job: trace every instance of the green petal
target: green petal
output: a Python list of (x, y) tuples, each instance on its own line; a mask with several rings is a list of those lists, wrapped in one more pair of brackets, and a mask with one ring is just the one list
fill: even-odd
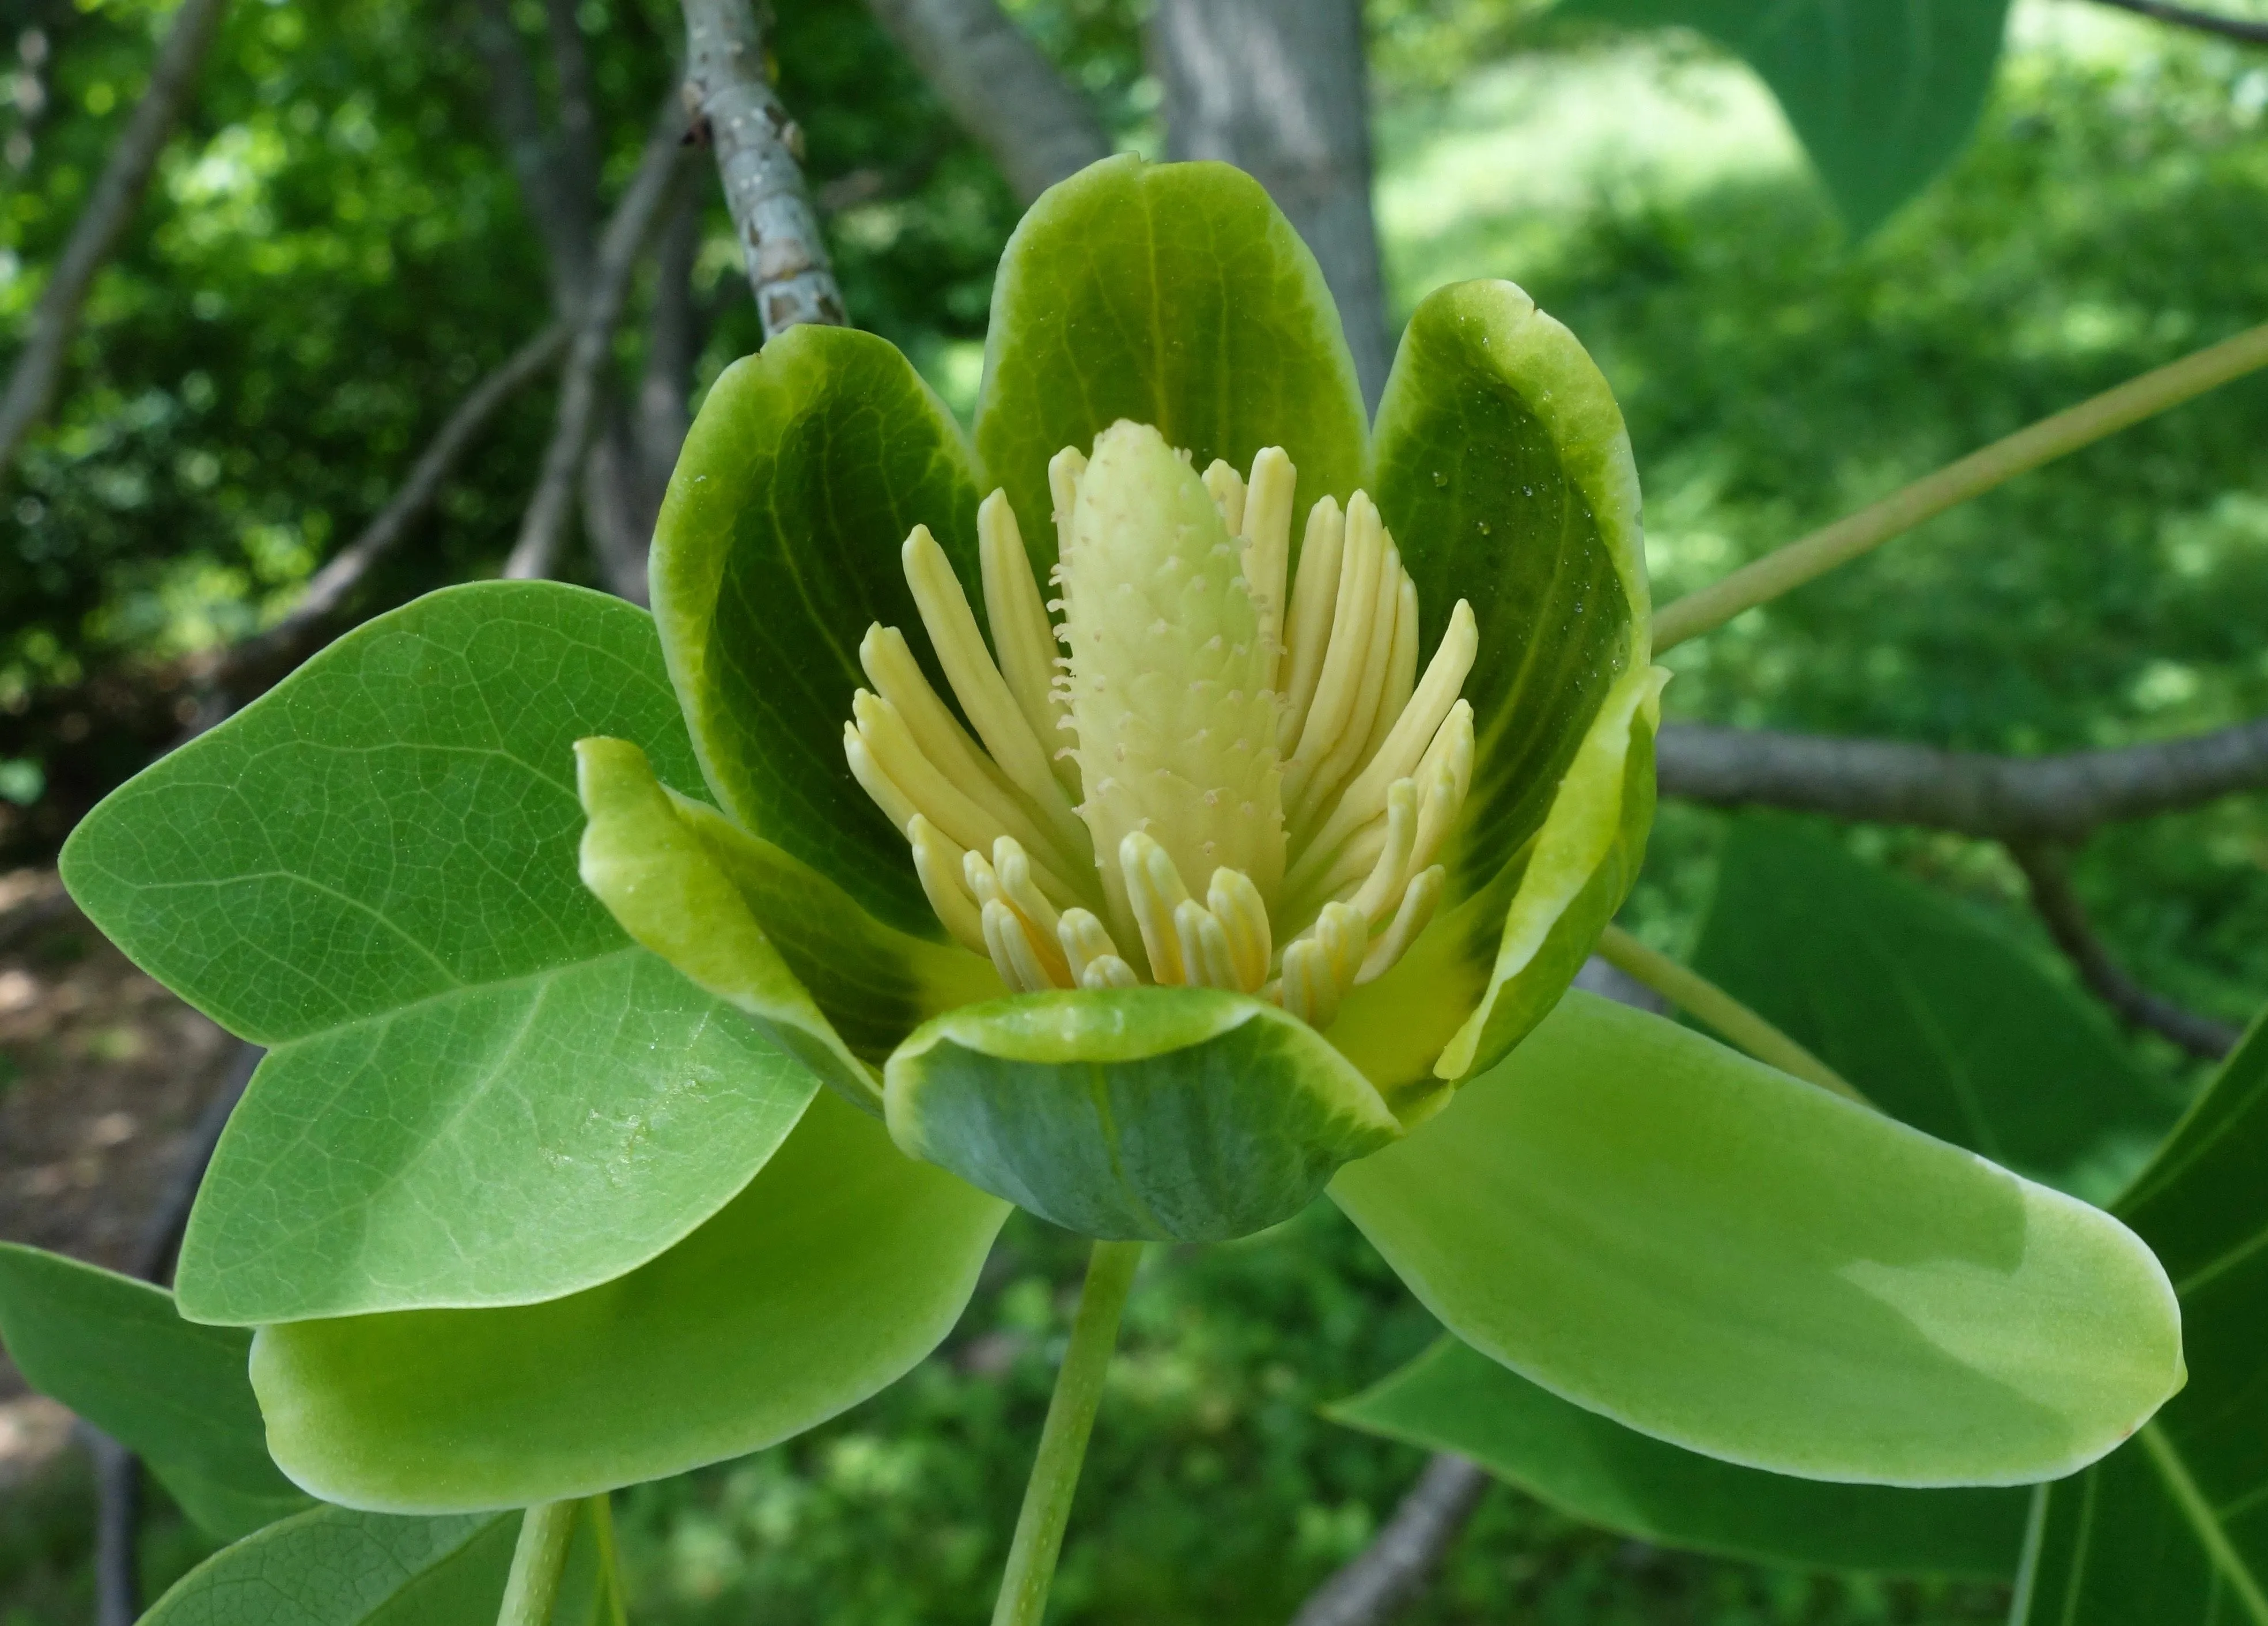
[(1381, 407), (1376, 431), (1373, 494), (1420, 595), (1422, 648), (1435, 647), (1459, 598), (1472, 602), (1480, 647), (1463, 691), (1475, 710), (1476, 765), (1449, 876), (1451, 898), (1483, 889), (1544, 823), (1558, 783), (1620, 681), (1650, 661), (1650, 602), (1645, 569), (1637, 476), (1621, 414), (1604, 380), (1576, 339), (1509, 283), (1478, 280), (1441, 288), (1421, 303), (1407, 326)]
[(1044, 571), (1057, 558), (1047, 461), (1067, 445), (1088, 452), (1096, 435), (1122, 418), (1153, 425), (1201, 469), (1222, 457), (1244, 473), (1261, 447), (1282, 446), (1297, 469), (1296, 514), (1328, 492), (1344, 500), (1361, 481), (1367, 419), (1339, 318), (1314, 257), (1256, 180), (1223, 163), (1154, 165), (1126, 154), (1100, 161), (1046, 191), (1025, 215), (1003, 255), (995, 289), (975, 437), (990, 483), (1005, 487), (1030, 554)]
[(1331, 1192), (1425, 1304), (1464, 1341), (1556, 1393), (1662, 1440), (1732, 1462), (1806, 1477), (1913, 1486), (2024, 1483), (2074, 1471), (2131, 1434), (2183, 1382), (2179, 1313), (2163, 1269), (2136, 1236), (2106, 1215), (1645, 1014), (1572, 991), (1501, 1068), (1462, 1090), (1448, 1112), (1401, 1143), (1339, 1172)]
[(2014, 1573), (2031, 1496), (2021, 1489), (1919, 1490), (1801, 1480), (1734, 1466), (1666, 1445), (1559, 1398), (1451, 1338), (1443, 1338), (1417, 1360), (1329, 1412), (1335, 1421), (1439, 1451), (1458, 1452), (1572, 1518), (1651, 1543), (1807, 1569), (2005, 1581)]
[(1389, 972), (1353, 993), (1329, 1037), (1380, 1088), (1404, 1123), (1417, 1123), (1448, 1102), (1448, 1083), (1492, 1067), (1550, 1012), (1630, 891), (1639, 869), (1654, 805), (1653, 743), (1665, 670), (1642, 667), (1627, 673), (1610, 691), (1550, 801), (1543, 827), (1491, 883), (1433, 925)]
[(1215, 1240), (1243, 1235), (1290, 1217), (1314, 1199), (1340, 1164), (1378, 1149), (1401, 1133), (1376, 1091), (1314, 1031), (1278, 1007), (1245, 995), (1192, 988), (1143, 988), (1034, 994), (951, 1012), (918, 1030), (885, 1068), (888, 1124), (900, 1146), (1075, 1232), (1096, 1238)]
[(242, 1535), (306, 1506), (306, 1499), (286, 1481), (268, 1456), (261, 1417), (245, 1371), (252, 1334), (243, 1329), (200, 1326), (181, 1319), (169, 1294), (158, 1288), (40, 1250), (0, 1243), (0, 1339), (27, 1381), (139, 1453), (194, 1519), (225, 1539)]
[(63, 876), (91, 917), (146, 970), (229, 1028), (271, 1047), (220, 1144), (188, 1228), (176, 1286), (185, 1316), (243, 1324), (422, 1305), (517, 1303), (550, 1297), (619, 1275), (676, 1242), (738, 1192), (793, 1123), (814, 1085), (740, 1016), (630, 942), (577, 879), (572, 741), (599, 732), (638, 742), (666, 780), (699, 782), (650, 617), (611, 596), (555, 584), (495, 582), (438, 592), (348, 633), (259, 701), (128, 783), (81, 822), (63, 852)]
[(652, 570), (653, 610), (703, 770), (718, 802), (740, 825), (818, 869), (882, 920), (923, 937), (943, 935), (915, 876), (904, 839), (857, 786), (845, 763), (843, 734), (855, 690), (866, 684), (856, 651), (871, 624), (900, 627), (942, 693), (945, 689), (901, 568), (899, 551), (915, 524), (927, 524), (967, 581), (975, 581), (976, 485), (963, 439), (948, 411), (887, 341), (853, 329), (804, 325), (784, 333), (718, 377), (689, 432), (656, 527)]
[(785, 964), (735, 888), (681, 817), (636, 744), (593, 737), (577, 743), (578, 787), (589, 820), (580, 847), (580, 876), (628, 934), (703, 988), (740, 1010), (781, 1048), (857, 1104), (878, 1112), (880, 1089)]
[(939, 942), (912, 936), (876, 921), (836, 884), (769, 842), (749, 835), (713, 809), (672, 792), (669, 796), (679, 817), (732, 884), (785, 963), (856, 1055), (878, 1068), (916, 1026), (939, 1012), (1002, 995), (1005, 987), (991, 962), (950, 942)]
[(940, 1341), (964, 1306), (1007, 1208), (941, 1171), (899, 1155), (880, 1126), (828, 1092), (818, 1095), (792, 1136), (736, 1200), (678, 1246), (622, 1278), (556, 1301), (503, 1310), (417, 1312), (263, 1327), (254, 1341), (251, 1371), (276, 1460), (296, 1482), (328, 1500), (379, 1511), (453, 1512), (587, 1495), (746, 1453), (808, 1429), (894, 1381)]

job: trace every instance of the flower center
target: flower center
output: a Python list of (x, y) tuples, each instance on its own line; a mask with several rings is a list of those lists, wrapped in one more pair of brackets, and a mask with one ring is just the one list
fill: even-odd
[(859, 651), (872, 689), (857, 691), (844, 743), (853, 775), (909, 839), (924, 891), (949, 932), (990, 959), (1014, 990), (1194, 984), (1261, 994), (1322, 1029), (1349, 990), (1390, 968), (1430, 920), (1445, 880), (1438, 855), (1469, 790), (1473, 757), (1472, 708), (1458, 696), (1478, 642), (1470, 606), (1460, 600), (1432, 659), (1419, 674), (1418, 595), (1370, 499), (1321, 499), (1307, 515), (1295, 581), (1289, 570), (1294, 469), (1279, 447), (1259, 452), (1248, 479), (1218, 461), (1202, 476), (1152, 427), (1122, 420), (1096, 439), (1091, 459), (1069, 447), (1050, 461), (1061, 599), (1044, 605), (1005, 494), (997, 490), (979, 508), (980, 562), (991, 650), (942, 549), (917, 525), (902, 551), (911, 594), (971, 735), (934, 691), (897, 629), (871, 626)]

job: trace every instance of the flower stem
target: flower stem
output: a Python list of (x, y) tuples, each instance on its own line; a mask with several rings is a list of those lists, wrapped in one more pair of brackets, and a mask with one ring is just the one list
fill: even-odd
[(1596, 952), (1609, 963), (1712, 1028), (1735, 1046), (1765, 1064), (1862, 1105), (1870, 1105), (1861, 1092), (1799, 1043), (1722, 989), (1684, 965), (1653, 950), (1623, 928), (1610, 924), (1600, 941)]
[(609, 1495), (602, 1493), (587, 1498), (598, 1560), (605, 1613), (604, 1626), (629, 1626)]
[(1970, 455), (1837, 522), (1781, 548), (1662, 609), (1653, 621), (1653, 647), (1657, 654), (1810, 580), (1941, 513), (2017, 476), (2268, 365), (2268, 323), (2133, 379)]
[(993, 1615), (993, 1626), (1038, 1626), (1041, 1621), (1123, 1310), (1145, 1245), (1139, 1242), (1098, 1241), (1094, 1245), (1074, 1323), (1031, 1472)]
[(548, 1626), (553, 1615), (579, 1502), (569, 1500), (532, 1505), (525, 1512), (497, 1626)]

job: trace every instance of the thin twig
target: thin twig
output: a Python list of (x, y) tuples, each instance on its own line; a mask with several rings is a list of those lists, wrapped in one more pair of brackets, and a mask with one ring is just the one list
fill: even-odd
[(1993, 443), (1816, 532), (1787, 544), (1660, 610), (1653, 623), (1653, 647), (1658, 654), (1813, 580), (1944, 512), (2014, 477), (2268, 365), (2268, 322), (2214, 345), (2147, 373)]
[(0, 401), (0, 476), (4, 476), (24, 437), (49, 409), (85, 301), (97, 271), (138, 209), (155, 165), (219, 26), (228, 0), (182, 0), (153, 64), (149, 84), (114, 148), (32, 314), (26, 340)]
[(2000, 839), (2080, 838), (2098, 825), (2188, 809), (2232, 794), (2268, 789), (2268, 718), (2209, 733), (2131, 747), (2023, 758), (1950, 751), (1896, 742), (1825, 737), (1695, 724), (1666, 726), (1658, 739), (1658, 781), (1662, 793), (1720, 806), (1759, 805), (1827, 813), (1842, 818), (1917, 825)]
[(2098, 0), (2102, 4), (2137, 13), (2167, 24), (2251, 43), (2268, 44), (2268, 23), (2247, 21), (2201, 11), (2184, 6), (2167, 4), (2162, 0)]
[(83, 1423), (80, 1429), (93, 1461), (98, 1497), (95, 1561), (96, 1626), (134, 1626), (140, 1615), (139, 1539), (143, 1495), (142, 1469), (138, 1456), (109, 1435)]
[(688, 33), (686, 100), (715, 149), (718, 166), (766, 339), (799, 324), (846, 325), (848, 318), (800, 168), (802, 133), (771, 88), (765, 69), (770, 8), (742, 0), (681, 0)]
[(554, 433), (520, 531), (502, 573), (509, 579), (537, 579), (551, 573), (573, 497), (575, 482), (597, 425), (604, 372), (636, 265), (667, 203), (681, 167), (682, 124), (672, 104), (666, 106), (649, 138), (640, 165), (605, 229), (587, 299), (581, 309), (565, 368)]
[(1111, 146), (1088, 100), (1067, 81), (992, 0), (870, 0), (871, 11), (910, 58), (958, 121), (994, 160), (1021, 202), (1029, 203), (1049, 186), (1110, 153)]
[(584, 298), (591, 271), (591, 236), (596, 198), (578, 194), (545, 128), (536, 82), (512, 12), (510, 0), (479, 0), (470, 38), (489, 70), (492, 114), (502, 135), (523, 203), (545, 244), (556, 311), (569, 316)]
[(1470, 1460), (1452, 1452), (1435, 1453), (1392, 1518), (1369, 1546), (1311, 1594), (1293, 1619), (1292, 1626), (1381, 1626), (1424, 1588), (1469, 1519), (1490, 1483), (1486, 1474)]
[(2062, 854), (2049, 843), (2014, 842), (2008, 849), (2028, 880), (2033, 907), (2088, 987), (2124, 1022), (2156, 1031), (2194, 1055), (2215, 1061), (2228, 1055), (2240, 1036), (2240, 1029), (2189, 1010), (2143, 987), (2119, 966), (2095, 933), (2070, 881)]

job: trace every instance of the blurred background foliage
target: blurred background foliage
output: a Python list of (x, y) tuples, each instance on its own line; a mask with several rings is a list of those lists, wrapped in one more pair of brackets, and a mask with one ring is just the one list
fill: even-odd
[[(1706, 41), (1555, 19), (1525, 0), (1373, 0), (1381, 226), (1396, 312), (1451, 277), (1513, 277), (1589, 344), (1622, 398), (1639, 458), (1657, 596), (1664, 601), (1977, 445), (2252, 320), (2268, 302), (2268, 52), (2158, 27), (2078, 0), (2022, 0), (1980, 134), (1944, 179), (1874, 233), (1852, 240), (1755, 78)], [(147, 206), (97, 286), (63, 404), (0, 497), (0, 706), (92, 670), (241, 637), (284, 613), (316, 565), (379, 507), (459, 396), (545, 320), (543, 265), (489, 118), (487, 84), (458, 8), (400, 0), (248, 0), (235, 6)], [(2268, 712), (2268, 379), (2253, 378), (2032, 476), (1672, 656), (1671, 715), (2019, 752), (2189, 734)], [(1066, 1622), (1276, 1622), (1373, 1534), (1423, 1459), (1316, 1415), (1424, 1347), (1432, 1329), (1336, 1213), (1319, 1206), (1280, 1235), (1158, 1257), (1135, 1302), (1057, 1588)], [(639, 1620), (883, 1625), (982, 1620), (1068, 1315), (1078, 1246), (1019, 1216), (962, 1329), (912, 1380), (786, 1448), (622, 1498)], [(905, 347), (958, 410), (973, 402), (993, 263), (1018, 212), (1005, 186), (854, 0), (782, 4), (777, 63), (854, 316)], [(1498, 1488), (1412, 1622), (1786, 1623), (1992, 1621), (2007, 1606), (1996, 1590), (1829, 1579), (1669, 1556), (1575, 1526)], [(20, 322), (144, 74), (166, 8), (150, 0), (14, 0), (0, 54), (0, 330)], [(2098, 836), (2076, 872), (2105, 937), (2141, 981), (2206, 1012), (2241, 1021), (2268, 987), (2268, 817), (2243, 798)], [(542, 388), (515, 400), (451, 484), (438, 512), (366, 588), (367, 608), (496, 568), (511, 542), (552, 410)], [(1155, 151), (1158, 93), (1141, 52), (1142, 0), (1016, 0), (1018, 19), (1096, 103), (1122, 145)], [(667, 78), (676, 10), (660, 0), (585, 0), (617, 185)], [(84, 1608), (85, 1516), (57, 1502), (0, 1513), (0, 1622), (77, 1620)], [(1999, 849), (1961, 839), (1862, 827), (1842, 839), (1956, 894), (2062, 975)], [(1711, 891), (1721, 818), (1668, 805), (1629, 920), (1682, 955)], [(697, 260), (705, 381), (758, 337), (720, 204)], [(156, 1585), (195, 1558), (195, 1540), (162, 1519), (147, 1538)], [(42, 765), (0, 760), (0, 799), (36, 803)], [(2132, 1039), (2144, 1065), (2171, 1084), (2192, 1075), (2168, 1045)], [(33, 824), (0, 822), (20, 859)]]

